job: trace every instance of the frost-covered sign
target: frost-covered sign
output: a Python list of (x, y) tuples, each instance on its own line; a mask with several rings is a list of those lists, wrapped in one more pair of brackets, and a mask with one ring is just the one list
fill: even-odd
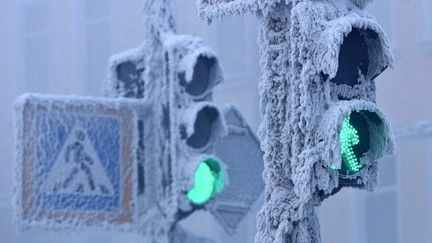
[(30, 95), (26, 95), (19, 98), (16, 104), (17, 136), (17, 147), (19, 152), (17, 155), (18, 189), (17, 199), (18, 217), (22, 226), (63, 227), (104, 226), (115, 228), (129, 228), (136, 222), (136, 190), (134, 173), (136, 173), (136, 131), (137, 109), (147, 109), (143, 103), (121, 100), (92, 99), (88, 98)]
[(210, 206), (210, 210), (227, 232), (233, 233), (241, 221), (250, 210), (251, 206), (255, 203), (257, 199), (264, 192), (264, 182), (262, 179), (262, 173), (264, 169), (263, 158), (263, 154), (261, 150), (259, 141), (237, 108), (233, 106), (229, 106), (224, 109), (224, 114), (228, 129), (228, 134), (215, 143), (215, 154), (226, 163), (229, 177), (229, 182), (222, 193), (214, 200), (214, 204)]
[(261, 62), (263, 73), (259, 86), (263, 119), (259, 132), (265, 160), (263, 177), (266, 184), (265, 203), (257, 218), (257, 234), (255, 239), (256, 243), (309, 242), (320, 242), (319, 221), (314, 209), (326, 198), (339, 191), (342, 187), (353, 186), (370, 190), (377, 184), (377, 162), (384, 154), (392, 152), (393, 142), (388, 121), (376, 105), (375, 88), (375, 78), (394, 63), (386, 35), (373, 18), (363, 11), (369, 0), (198, 0), (199, 15), (209, 22), (216, 18), (249, 12), (256, 14), (260, 19), (260, 28), (259, 43), (261, 50)]

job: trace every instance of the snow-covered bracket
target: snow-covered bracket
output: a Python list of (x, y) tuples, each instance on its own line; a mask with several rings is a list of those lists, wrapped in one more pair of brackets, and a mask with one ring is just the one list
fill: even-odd
[(136, 176), (137, 160), (137, 118), (150, 115), (149, 104), (142, 101), (121, 99), (117, 100), (74, 96), (54, 96), (27, 94), (20, 97), (15, 104), (16, 142), (16, 220), (21, 228), (33, 227), (58, 228), (69, 230), (92, 227), (97, 227), (121, 230), (132, 230), (137, 224), (137, 180)]

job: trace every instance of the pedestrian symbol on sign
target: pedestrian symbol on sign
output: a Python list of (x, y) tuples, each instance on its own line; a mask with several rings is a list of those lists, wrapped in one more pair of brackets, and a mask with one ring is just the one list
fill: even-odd
[(61, 193), (87, 195), (113, 195), (114, 191), (112, 184), (107, 176), (99, 158), (87, 136), (85, 130), (81, 126), (72, 131), (62, 150), (48, 176), (45, 186), (45, 193)]
[(66, 97), (35, 95), (23, 95), (16, 104), (16, 119), (20, 122), (17, 140), (20, 151), (17, 157), (18, 166), (17, 183), (17, 215), (22, 226), (67, 227), (97, 226), (127, 229), (132, 227), (136, 220), (136, 205), (137, 195), (134, 181), (137, 165), (136, 152), (138, 108), (141, 112), (148, 109), (147, 103), (128, 100), (114, 100), (77, 97)]

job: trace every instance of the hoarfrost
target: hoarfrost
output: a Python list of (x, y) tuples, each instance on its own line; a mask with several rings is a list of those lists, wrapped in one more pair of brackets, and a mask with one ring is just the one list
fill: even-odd
[[(305, 242), (320, 242), (319, 226), (314, 207), (321, 205), (321, 201), (337, 191), (349, 181), (357, 186), (372, 190), (377, 180), (377, 159), (385, 154), (393, 151), (393, 140), (387, 120), (375, 105), (375, 87), (374, 78), (386, 68), (394, 64), (387, 37), (372, 17), (361, 11), (370, 1), (354, 0), (339, 1), (335, 0), (320, 1), (300, 0), (285, 1), (269, 0), (242, 1), (238, 0), (198, 0), (199, 15), (208, 21), (230, 15), (252, 12), (260, 16), (260, 25), (258, 42), (261, 52), (261, 64), (263, 72), (259, 85), (263, 121), (260, 126), (259, 134), (264, 155), (265, 166), (263, 177), (266, 184), (266, 195), (264, 205), (257, 217), (257, 233), (255, 241), (260, 243)], [(361, 158), (365, 167), (359, 175), (338, 178), (338, 173), (330, 169), (331, 163), (340, 169), (339, 138), (341, 120), (352, 112), (362, 112), (372, 137), (377, 138), (369, 152)], [(342, 69), (339, 57), (343, 43), (354, 30), (358, 31), (366, 46), (368, 59), (365, 73), (358, 68), (353, 71), (357, 76), (357, 80), (347, 80), (338, 71)], [(335, 83), (333, 79), (342, 77), (342, 81), (355, 84), (351, 85)], [(335, 154), (325, 152), (336, 150)], [(343, 99), (354, 99), (349, 102)]]
[(129, 231), (133, 229), (137, 220), (137, 205), (135, 185), (137, 180), (135, 170), (137, 162), (136, 153), (137, 144), (136, 121), (149, 113), (149, 103), (122, 99), (117, 100), (74, 96), (53, 96), (32, 94), (21, 96), (15, 104), (16, 150), (15, 219), (20, 228), (36, 227), (75, 230), (83, 228), (106, 228), (124, 231)]
[[(144, 137), (143, 141), (153, 141), (140, 146), (145, 158), (139, 161), (142, 168), (152, 172), (145, 174), (145, 187), (138, 197), (139, 206), (139, 231), (151, 242), (167, 242), (171, 240), (193, 239), (198, 240), (203, 238), (196, 237), (180, 228), (178, 222), (192, 213), (196, 209), (184, 196), (194, 183), (192, 175), (203, 158), (196, 158), (197, 152), (212, 154), (212, 145), (213, 141), (224, 135), (226, 130), (224, 118), (217, 108), (211, 104), (213, 87), (223, 81), (222, 70), (213, 51), (204, 45), (201, 39), (187, 35), (176, 35), (175, 30), (175, 20), (172, 14), (171, 1), (165, 0), (145, 1), (144, 8), (144, 29), (146, 38), (138, 48), (113, 56), (109, 62), (109, 71), (104, 84), (104, 95), (113, 98), (119, 97), (142, 98), (152, 103), (151, 131), (144, 131), (144, 134), (151, 134), (151, 137)], [(201, 121), (201, 116), (212, 120)], [(152, 190), (145, 189), (150, 185), (154, 185)], [(226, 170), (223, 162), (220, 170)], [(211, 122), (211, 127), (202, 126)], [(210, 134), (209, 142), (205, 139)], [(146, 209), (151, 206), (151, 210)]]
[[(197, 6), (199, 11), (199, 15), (201, 18), (210, 22), (214, 19), (223, 18), (228, 16), (237, 15), (243, 15), (246, 13), (252, 13), (265, 16), (270, 14), (274, 14), (274, 10), (281, 4), (289, 5), (293, 6), (301, 2), (307, 2), (312, 0), (197, 0)], [(364, 9), (368, 3), (369, 3), (373, 0), (345, 0), (346, 2), (350, 1), (351, 3), (356, 5), (359, 9)], [(326, 0), (318, 0), (316, 1), (327, 2)]]

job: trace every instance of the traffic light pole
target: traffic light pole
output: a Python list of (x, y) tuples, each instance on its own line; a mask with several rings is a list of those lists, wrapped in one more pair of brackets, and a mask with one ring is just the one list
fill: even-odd
[(308, 184), (309, 178), (298, 178), (298, 176), (309, 176), (313, 168), (303, 167), (300, 175), (297, 171), (292, 171), (304, 148), (305, 139), (303, 114), (299, 109), (300, 103), (303, 102), (297, 81), (299, 78), (294, 70), (299, 67), (295, 64), (296, 58), (291, 58), (292, 52), (290, 43), (291, 33), (291, 5), (280, 4), (271, 15), (263, 16), (260, 22), (260, 33), (259, 44), (262, 50), (261, 62), (263, 69), (263, 76), (260, 81), (260, 91), (262, 102), (261, 106), (263, 119), (260, 129), (261, 142), (264, 153), (265, 168), (263, 177), (266, 184), (266, 192), (265, 203), (257, 217), (257, 227), (258, 231), (255, 242), (320, 242), (320, 237), (318, 220), (314, 208), (317, 204), (310, 195), (306, 196), (308, 188), (297, 190), (295, 181), (302, 180)]
[[(265, 161), (263, 177), (266, 187), (264, 204), (257, 217), (257, 234), (254, 241), (258, 243), (289, 242), (319, 242), (320, 238), (318, 221), (314, 208), (316, 204), (311, 197), (299, 197), (293, 182), (298, 174), (291, 171), (291, 166), (302, 151), (301, 145), (305, 138), (300, 127), (300, 120), (298, 106), (301, 101), (299, 90), (295, 85), (294, 70), (296, 66), (295, 59), (291, 58), (292, 52), (290, 43), (291, 33), (291, 11), (294, 1), (287, 5), (283, 3), (277, 4), (271, 9), (266, 10), (260, 20), (258, 44), (261, 50), (261, 63), (263, 74), (259, 82), (259, 90), (261, 98), (261, 113), (263, 120), (260, 126), (259, 133)], [(303, 175), (311, 174), (311, 168), (305, 168)], [(297, 178), (300, 180), (308, 178)], [(302, 194), (307, 192), (302, 190)]]

